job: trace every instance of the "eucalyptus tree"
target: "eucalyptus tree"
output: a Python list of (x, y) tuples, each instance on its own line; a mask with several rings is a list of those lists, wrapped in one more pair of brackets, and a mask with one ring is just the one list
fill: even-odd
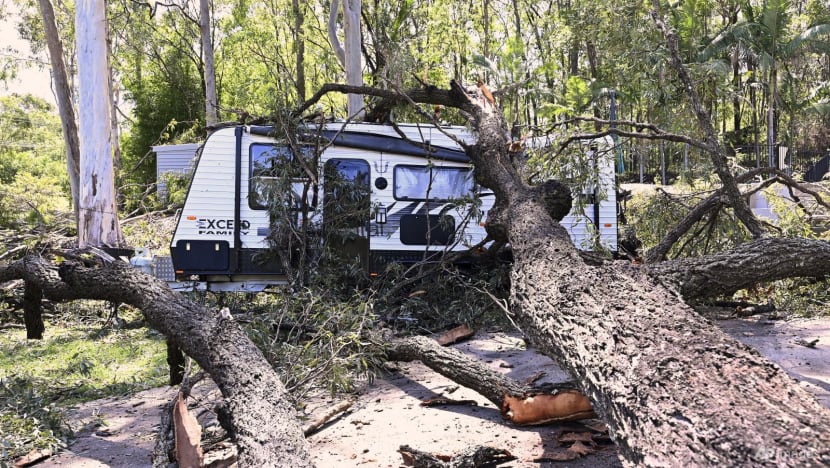
[(216, 80), (216, 75), (214, 61), (214, 50), (212, 34), (211, 13), (211, 0), (199, 0), (199, 24), (202, 52), (202, 58), (204, 63), (203, 72), (203, 76), (205, 87), (205, 115), (206, 125), (210, 127), (218, 123), (218, 114), (217, 110), (218, 106)]
[(56, 99), (61, 119), (61, 124), (66, 154), (66, 163), (72, 198), (72, 205), (77, 223), (79, 215), (79, 183), (80, 149), (78, 131), (73, 102), (70, 80), (65, 61), (63, 43), (60, 37), (52, 4), (50, 0), (37, 0), (42, 19), (44, 36), (48, 48)]
[(108, 58), (106, 8), (103, 0), (81, 0), (76, 5), (76, 42), (78, 50), (79, 80), (80, 177), (78, 243), (80, 247), (91, 246), (102, 246), (121, 247), (124, 242), (118, 219), (113, 164), (111, 122), (112, 100), (110, 94), (112, 80)]
[[(362, 41), (361, 26), (362, 0), (332, 0), (329, 14), (328, 29), (329, 39), (337, 57), (344, 69), (347, 83), (354, 86), (363, 86), (362, 55)], [(349, 118), (361, 118), (364, 112), (363, 97), (357, 94), (348, 94), (347, 111)], [(337, 23), (338, 13), (342, 15), (344, 41), (342, 46), (338, 36), (338, 30)]]

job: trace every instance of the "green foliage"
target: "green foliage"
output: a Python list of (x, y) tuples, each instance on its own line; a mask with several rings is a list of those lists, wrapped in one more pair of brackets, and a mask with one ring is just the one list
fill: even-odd
[[(509, 294), (509, 264), (481, 258), (482, 264), (474, 266), (458, 267), (449, 265), (439, 266), (436, 270), (434, 265), (420, 266), (407, 273), (405, 267), (392, 268), (376, 286), (387, 291), (377, 308), (382, 312), (383, 320), (390, 326), (406, 330), (410, 333), (438, 332), (460, 324), (467, 324), (478, 329), (494, 326), (511, 328), (510, 318), (505, 313)], [(411, 282), (410, 277), (421, 278)]]
[(41, 99), (29, 95), (23, 96), (13, 95), (0, 98), (0, 132), (3, 136), (0, 145), (0, 227), (9, 227), (19, 229), (29, 226), (49, 227), (56, 213), (66, 212), (69, 208), (69, 189), (63, 140), (60, 133), (60, 121), (51, 106)]
[[(114, 395), (121, 395), (164, 384), (167, 374), (164, 341), (159, 334), (142, 327), (114, 329), (104, 321), (108, 311), (103, 303), (91, 301), (79, 301), (74, 303), (58, 305), (52, 322), (47, 324), (45, 338), (41, 340), (26, 340), (24, 330), (5, 330), (0, 333), (0, 439), (6, 446), (0, 445), (0, 462), (16, 458), (35, 448), (57, 447), (62, 445), (72, 433), (67, 420), (66, 410), (69, 405)], [(121, 309), (121, 320), (137, 319), (138, 315), (133, 311)]]
[(37, 177), (26, 171), (18, 174), (14, 181), (4, 191), (0, 192), (0, 226), (16, 227), (27, 225), (32, 226), (47, 227), (53, 224), (56, 214), (65, 213), (70, 209), (68, 201), (64, 194), (59, 187), (60, 179), (53, 177)]
[(304, 288), (291, 294), (286, 294), (283, 300), (261, 313), (256, 314), (248, 326), (249, 334), (283, 378), (287, 388), (299, 390), (299, 395), (321, 385), (333, 392), (353, 391), (358, 380), (372, 379), (384, 361), (382, 340), (375, 328), (376, 317), (371, 299), (356, 292), (351, 298), (327, 293), (319, 288)]
[(178, 49), (160, 51), (166, 64), (163, 68), (143, 67), (141, 75), (125, 81), (128, 89), (127, 98), (134, 103), (132, 125), (122, 141), (122, 165), (119, 178), (125, 197), (125, 211), (131, 211), (138, 207), (139, 197), (145, 190), (146, 186), (156, 181), (156, 159), (151, 146), (167, 143), (175, 143), (192, 136), (195, 128), (201, 128), (204, 111), (204, 99), (198, 70)]
[(34, 449), (47, 449), (54, 450), (65, 447), (67, 438), (71, 436), (72, 432), (65, 419), (65, 411), (56, 405), (54, 399), (44, 394), (43, 390), (49, 388), (50, 382), (28, 376), (24, 377), (13, 376), (0, 378), (0, 464), (4, 465)]
[(165, 185), (167, 193), (167, 201), (165, 205), (175, 207), (183, 207), (192, 178), (192, 174), (185, 174), (170, 172), (162, 173), (162, 181)]
[[(824, 240), (830, 242), (830, 210), (817, 205), (809, 195), (800, 195), (798, 203), (790, 198), (785, 188), (778, 186), (764, 190), (764, 195), (769, 202), (773, 212), (777, 217), (775, 224), (779, 230), (778, 234), (784, 237), (803, 237)], [(771, 289), (774, 302), (779, 309), (807, 317), (826, 316), (830, 311), (830, 278), (795, 278), (776, 281)], [(830, 185), (825, 182), (819, 187), (825, 201), (830, 200)]]
[[(689, 208), (706, 198), (711, 192), (712, 186), (698, 182), (691, 186), (676, 185), (672, 187), (671, 193), (661, 190), (651, 194), (637, 193), (628, 205), (629, 213), (629, 224), (635, 231), (637, 238), (643, 243), (642, 248), (643, 253), (657, 244), (688, 212)], [(719, 252), (730, 249), (736, 245), (749, 239), (748, 234), (730, 210), (720, 209), (705, 217), (674, 245), (668, 254), (668, 258), (692, 257)]]

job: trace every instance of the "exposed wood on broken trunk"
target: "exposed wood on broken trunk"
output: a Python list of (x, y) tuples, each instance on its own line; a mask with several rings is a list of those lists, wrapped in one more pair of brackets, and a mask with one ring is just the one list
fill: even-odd
[(201, 467), (203, 460), (203, 454), (200, 443), (201, 441), (201, 426), (194, 416), (189, 412), (185, 402), (186, 398), (181, 390), (177, 395), (173, 410), (173, 422), (175, 437), (175, 451), (177, 464), (182, 468)]

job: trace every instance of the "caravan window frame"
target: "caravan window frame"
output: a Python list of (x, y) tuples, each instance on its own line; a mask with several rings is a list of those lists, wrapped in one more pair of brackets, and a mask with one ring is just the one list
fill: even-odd
[[(248, 150), (248, 190), (247, 199), (249, 208), (253, 210), (264, 211), (269, 209), (267, 204), (258, 202), (260, 195), (254, 188), (254, 183), (256, 179), (273, 180), (278, 179), (278, 177), (259, 175), (255, 175), (255, 147), (262, 147), (276, 149), (284, 149), (284, 155), (289, 157), (284, 158), (285, 163), (290, 164), (296, 156), (289, 145), (258, 142), (250, 144)], [(289, 176), (293, 187), (297, 187), (311, 182), (311, 180), (299, 167), (296, 174), (290, 174)], [(314, 206), (314, 187), (309, 187), (305, 204), (312, 207)], [(298, 201), (288, 209), (295, 211), (299, 211), (303, 209), (303, 202), (300, 200), (301, 194), (295, 192)], [(312, 155), (316, 148), (311, 145), (301, 145), (301, 151), (307, 155)], [(282, 160), (283, 154), (277, 154)], [(259, 156), (265, 151), (256, 153)]]
[[(398, 164), (393, 169), (393, 196), (395, 200), (404, 201), (418, 201), (447, 202), (464, 197), (474, 195), (476, 188), (473, 178), (472, 168), (468, 166), (440, 166), (428, 165), (406, 164)], [(461, 190), (456, 190), (449, 196), (438, 197), (434, 195), (427, 199), (423, 196), (409, 196), (399, 193), (401, 187), (399, 187), (399, 170), (405, 170), (407, 169), (418, 169), (427, 172), (434, 182), (434, 173), (444, 171), (451, 171), (469, 174), (469, 185)], [(427, 187), (429, 184), (429, 180), (427, 180)]]

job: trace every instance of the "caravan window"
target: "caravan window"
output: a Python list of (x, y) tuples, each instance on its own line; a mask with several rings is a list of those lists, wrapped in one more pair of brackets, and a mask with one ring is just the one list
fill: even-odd
[(472, 173), (469, 168), (455, 167), (438, 167), (397, 165), (394, 170), (394, 198), (400, 200), (426, 200), (445, 201), (471, 195), (474, 187)]
[[(252, 209), (267, 209), (271, 201), (280, 200), (286, 205), (294, 209), (301, 209), (304, 204), (309, 204), (315, 192), (299, 161), (296, 160), (290, 147), (267, 144), (252, 144), (250, 148), (250, 168), (249, 205)], [(313, 147), (302, 147), (303, 156), (309, 160), (314, 151)], [(303, 193), (307, 194), (303, 201)]]
[(370, 204), (370, 169), (367, 161), (355, 159), (331, 159), (324, 164), (324, 201), (323, 210), (325, 222), (330, 229), (366, 227), (369, 218)]

